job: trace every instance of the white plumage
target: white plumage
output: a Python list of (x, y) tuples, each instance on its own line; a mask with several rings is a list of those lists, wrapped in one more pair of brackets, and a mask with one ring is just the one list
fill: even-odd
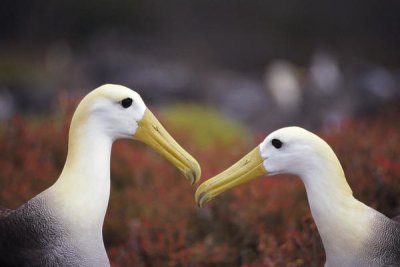
[(400, 223), (387, 217), (362, 203), (353, 197), (352, 191), (346, 180), (345, 175), (338, 159), (327, 143), (317, 136), (299, 127), (287, 127), (273, 132), (255, 149), (230, 168), (200, 185), (196, 192), (196, 201), (201, 205), (223, 192), (242, 183), (264, 174), (272, 175), (284, 173), (293, 174), (300, 177), (305, 186), (312, 214), (322, 239), (326, 254), (326, 267), (383, 266), (400, 266)]
[(140, 96), (135, 92), (125, 87), (116, 85), (104, 85), (90, 92), (81, 102), (75, 112), (70, 127), (67, 158), (62, 172), (55, 184), (15, 210), (0, 209), (0, 266), (109, 266), (109, 262), (103, 242), (102, 227), (108, 203), (110, 190), (110, 160), (112, 144), (117, 139), (126, 138), (139, 140), (147, 144), (160, 153), (179, 169), (193, 183), (200, 178), (200, 168), (196, 160), (178, 145), (147, 108)]

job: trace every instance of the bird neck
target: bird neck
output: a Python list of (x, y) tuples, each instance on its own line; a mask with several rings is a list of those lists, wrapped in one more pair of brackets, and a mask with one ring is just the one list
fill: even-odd
[(368, 236), (368, 231), (371, 221), (371, 209), (354, 198), (351, 189), (347, 182), (342, 168), (338, 160), (334, 157), (322, 163), (316, 165), (301, 177), (305, 185), (312, 215), (315, 221), (326, 251), (327, 258), (344, 257), (350, 253), (354, 253), (359, 248), (361, 248), (363, 243)]
[(77, 227), (101, 230), (109, 200), (110, 188), (110, 159), (113, 140), (94, 125), (89, 122), (81, 123), (77, 124), (73, 121), (70, 128), (67, 159), (60, 177), (51, 189), (53, 201), (57, 206), (56, 208), (65, 221), (69, 221)]

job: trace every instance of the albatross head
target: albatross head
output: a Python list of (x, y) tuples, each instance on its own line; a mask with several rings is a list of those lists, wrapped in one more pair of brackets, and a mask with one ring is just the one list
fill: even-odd
[(84, 131), (86, 135), (91, 132), (96, 132), (96, 134), (103, 134), (113, 141), (117, 139), (126, 138), (142, 141), (154, 149), (166, 158), (173, 164), (194, 184), (200, 178), (200, 167), (196, 160), (179, 145), (169, 134), (146, 106), (139, 94), (132, 90), (123, 86), (107, 84), (100, 87), (92, 91), (81, 101), (72, 119), (70, 134), (73, 140), (79, 137), (75, 136), (82, 134), (79, 130), (81, 125), (85, 125)]
[(197, 190), (195, 196), (197, 204), (201, 206), (218, 195), (236, 186), (263, 175), (272, 175), (285, 173), (296, 175), (302, 177), (308, 177), (310, 172), (330, 164), (340, 171), (342, 170), (336, 156), (327, 143), (313, 133), (299, 127), (286, 127), (273, 132), (265, 138), (263, 142), (236, 163), (226, 170), (201, 184)]

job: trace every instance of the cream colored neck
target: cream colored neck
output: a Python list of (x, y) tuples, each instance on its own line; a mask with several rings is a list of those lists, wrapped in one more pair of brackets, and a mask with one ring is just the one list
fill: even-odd
[(87, 122), (76, 125), (72, 123), (70, 132), (67, 159), (63, 170), (58, 180), (51, 188), (53, 202), (56, 203), (58, 211), (65, 221), (68, 221), (74, 227), (89, 229), (97, 229), (93, 231), (101, 231), (109, 199), (110, 189), (110, 159), (113, 140), (102, 133), (102, 131), (92, 123)]
[(357, 252), (357, 248), (362, 246), (362, 242), (367, 238), (369, 226), (371, 222), (371, 209), (354, 198), (351, 190), (347, 182), (339, 162), (334, 160), (315, 165), (317, 166), (303, 175), (302, 179), (305, 185), (311, 211), (324, 245), (327, 257), (327, 259), (333, 259), (336, 261), (335, 257), (344, 258), (347, 256), (351, 258), (353, 254)]

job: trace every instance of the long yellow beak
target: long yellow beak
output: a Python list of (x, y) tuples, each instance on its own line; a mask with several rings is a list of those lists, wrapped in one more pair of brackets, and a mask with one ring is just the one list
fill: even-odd
[(196, 191), (195, 196), (196, 203), (202, 208), (203, 204), (211, 200), (215, 197), (224, 192), (243, 183), (247, 182), (254, 178), (258, 177), (267, 173), (263, 165), (263, 159), (261, 156), (259, 146), (258, 146), (233, 165), (226, 170), (201, 184)]
[(190, 181), (193, 184), (199, 180), (201, 173), (200, 167), (197, 161), (176, 142), (164, 128), (149, 109), (146, 109), (145, 113), (138, 126), (139, 126), (133, 138), (143, 142), (151, 147), (162, 155), (181, 171)]

